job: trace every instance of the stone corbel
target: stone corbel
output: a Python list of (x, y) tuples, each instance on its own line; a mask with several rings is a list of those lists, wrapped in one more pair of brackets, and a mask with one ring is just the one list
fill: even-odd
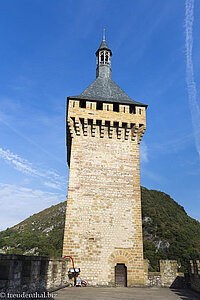
[(83, 135), (86, 136), (88, 135), (88, 119), (85, 119), (84, 117), (83, 128)]
[(100, 137), (103, 138), (104, 137), (105, 129), (105, 120), (103, 120), (101, 121), (100, 132)]
[(119, 122), (119, 124), (117, 130), (117, 138), (120, 139), (122, 138), (122, 122)]
[(95, 137), (96, 129), (96, 121), (97, 120), (93, 119), (93, 123), (91, 127), (91, 136), (94, 137)]
[(128, 140), (130, 135), (131, 129), (131, 124), (129, 123), (128, 122), (127, 127), (125, 130), (125, 139)]
[(112, 138), (113, 136), (113, 128), (114, 130), (113, 125), (113, 121), (110, 121), (109, 131), (108, 134), (109, 138)]
[(79, 135), (80, 135), (81, 125), (80, 119), (77, 117), (75, 117), (75, 124), (74, 122), (75, 126), (76, 134)]
[(137, 133), (139, 128), (139, 124), (138, 123), (134, 125), (131, 130), (131, 140), (134, 141), (137, 139)]
[(143, 126), (139, 127), (138, 132), (138, 141), (137, 141), (139, 145), (141, 141), (146, 129), (145, 125), (141, 125)]
[(74, 124), (73, 120), (69, 117), (68, 116), (67, 121), (70, 133), (73, 139), (75, 137), (76, 133), (74, 128)]

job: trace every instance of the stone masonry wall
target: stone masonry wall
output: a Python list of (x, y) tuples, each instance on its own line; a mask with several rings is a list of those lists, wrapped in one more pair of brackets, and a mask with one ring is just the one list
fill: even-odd
[(175, 260), (160, 260), (160, 272), (149, 272), (148, 269), (148, 260), (144, 259), (145, 279), (145, 285), (151, 287), (155, 286), (156, 287), (168, 287), (181, 288), (185, 288), (186, 286), (185, 278), (183, 273), (178, 273), (177, 266), (177, 261)]
[(53, 290), (59, 287), (63, 287), (67, 285), (69, 281), (68, 274), (68, 270), (71, 264), (70, 264), (69, 260), (63, 259), (34, 256), (13, 255), (1, 254), (0, 257), (0, 291), (10, 293), (18, 293), (27, 292), (31, 293), (36, 291), (40, 292)]
[[(32, 293), (37, 292), (41, 293), (45, 291), (52, 291), (66, 286), (70, 284), (74, 285), (74, 281), (68, 273), (69, 269), (72, 265), (71, 260), (67, 258), (63, 259), (34, 256), (13, 255), (1, 254), (0, 257), (0, 292), (7, 293)], [(148, 272), (148, 260), (144, 260), (144, 286), (153, 287), (168, 287), (183, 288), (187, 287), (186, 283), (184, 279), (184, 274), (177, 273), (176, 265), (177, 267), (176, 261), (160, 261), (161, 272)], [(199, 292), (200, 281), (197, 273), (195, 273), (196, 267), (199, 267), (199, 261), (195, 262), (191, 261), (191, 265), (192, 267), (190, 277), (191, 288)], [(117, 250), (109, 263), (121, 260), (129, 266), (131, 261), (135, 261), (133, 257), (129, 256), (127, 251), (121, 250)], [(81, 271), (80, 275), (83, 277)], [(92, 261), (95, 266), (94, 260)]]
[[(72, 267), (72, 263), (69, 258), (63, 259), (34, 256), (13, 255), (1, 254), (0, 257), (0, 292), (16, 294), (25, 292), (26, 293), (32, 293), (36, 292), (41, 293), (45, 291), (51, 292), (59, 288), (65, 287), (70, 284), (74, 286), (74, 281), (68, 272), (70, 267)], [(177, 267), (176, 261), (160, 261), (161, 272), (148, 272), (148, 260), (144, 260), (144, 286), (153, 287), (168, 287), (183, 288), (187, 287), (186, 283), (184, 279), (184, 274), (177, 273), (176, 265)], [(133, 257), (129, 256), (127, 251), (122, 250), (117, 250), (109, 263), (121, 260), (129, 266), (131, 261), (135, 261)], [(199, 293), (199, 276), (193, 276), (198, 274), (194, 273), (197, 265), (198, 268), (199, 261), (195, 262), (191, 261), (191, 265), (192, 267), (191, 272), (193, 272), (190, 277), (191, 281), (191, 287)], [(81, 271), (80, 276), (83, 277)]]
[(141, 114), (130, 114), (126, 108), (121, 112), (113, 112), (110, 105), (107, 111), (95, 109), (96, 103), (86, 103), (86, 108), (80, 108), (77, 101), (70, 101), (68, 109), (68, 119), (70, 147), (70, 167), (68, 193), (63, 255), (70, 255), (74, 258), (76, 267), (80, 267), (82, 279), (88, 281), (88, 285), (115, 285), (115, 267), (117, 263), (124, 263), (127, 268), (127, 286), (134, 286), (144, 285), (144, 275), (141, 208), (139, 148), (139, 143), (144, 132), (145, 118), (145, 111), (143, 107)]
[(175, 260), (160, 260), (160, 269), (162, 285), (164, 287), (168, 287), (172, 285), (175, 280), (177, 276), (177, 261)]

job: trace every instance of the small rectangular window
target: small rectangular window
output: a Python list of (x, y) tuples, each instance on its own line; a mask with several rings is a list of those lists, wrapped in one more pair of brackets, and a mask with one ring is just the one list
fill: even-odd
[(119, 112), (119, 104), (118, 103), (114, 103), (113, 106), (113, 111), (118, 112)]
[(103, 103), (101, 102), (97, 102), (97, 110), (103, 110)]
[(130, 108), (130, 113), (135, 114), (135, 106), (131, 105)]
[(86, 101), (85, 100), (81, 100), (80, 103), (80, 107), (82, 108), (86, 108)]
[(109, 105), (107, 105), (107, 111), (109, 111)]

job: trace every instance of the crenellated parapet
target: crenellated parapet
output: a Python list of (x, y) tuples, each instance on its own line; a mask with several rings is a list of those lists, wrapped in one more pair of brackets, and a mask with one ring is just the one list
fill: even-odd
[(94, 137), (103, 138), (114, 139), (127, 140), (131, 141), (139, 145), (141, 141), (146, 128), (146, 108), (143, 106), (133, 106), (126, 104), (118, 104), (108, 103), (104, 102), (100, 103), (94, 101), (90, 101), (76, 100), (68, 98), (68, 105), (67, 124), (71, 138), (82, 136)]

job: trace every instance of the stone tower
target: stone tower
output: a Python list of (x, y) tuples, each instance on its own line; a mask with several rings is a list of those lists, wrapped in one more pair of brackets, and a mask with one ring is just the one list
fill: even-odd
[(146, 128), (146, 105), (133, 100), (112, 80), (111, 71), (111, 59), (112, 53), (104, 38), (96, 53), (97, 59), (96, 80), (78, 96), (69, 96), (67, 104), (67, 141), (68, 163), (70, 168), (66, 217), (63, 250), (63, 256), (68, 255), (74, 257), (75, 265), (81, 269), (81, 278), (87, 281), (89, 285), (107, 285), (142, 286), (144, 281), (143, 247), (142, 232), (141, 209), (140, 174), (139, 145)]

